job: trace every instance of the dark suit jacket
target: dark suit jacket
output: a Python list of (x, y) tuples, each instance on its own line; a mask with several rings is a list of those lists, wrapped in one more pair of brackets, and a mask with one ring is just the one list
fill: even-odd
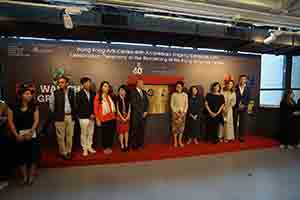
[(244, 106), (246, 107), (242, 110), (239, 111), (243, 111), (246, 112), (248, 108), (247, 107), (249, 103), (250, 99), (250, 91), (248, 87), (246, 86), (244, 90), (243, 95), (241, 93), (238, 84), (236, 87), (235, 93), (236, 91), (236, 103), (235, 107), (237, 110), (240, 104), (246, 105)]
[(134, 126), (137, 122), (138, 123), (143, 120), (143, 116), (144, 112), (148, 112), (149, 104), (149, 102), (148, 97), (146, 91), (143, 90), (143, 99), (137, 90), (136, 87), (131, 93), (130, 97), (131, 109), (131, 119)]
[(86, 119), (90, 117), (94, 112), (94, 99), (96, 95), (96, 93), (94, 92), (90, 92), (90, 97), (89, 101), (88, 98), (84, 90), (82, 88), (77, 94), (76, 98), (77, 106), (77, 116), (81, 119)]
[[(55, 121), (64, 121), (65, 117), (65, 94), (63, 90), (59, 89), (54, 92), (54, 117)], [(68, 97), (71, 108), (71, 112), (73, 120), (75, 120), (76, 116), (76, 106), (77, 108), (76, 101), (76, 96), (75, 91), (71, 88), (69, 88), (68, 91)]]

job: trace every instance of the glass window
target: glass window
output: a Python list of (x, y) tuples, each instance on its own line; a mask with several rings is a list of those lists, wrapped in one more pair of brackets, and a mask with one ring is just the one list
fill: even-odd
[(300, 98), (300, 90), (295, 90), (293, 91), (295, 95), (294, 99), (296, 103)]
[(260, 106), (267, 107), (279, 107), (283, 92), (285, 84), (284, 78), (285, 74), (285, 56), (281, 56), (271, 55), (266, 54), (261, 56), (261, 69), (260, 86), (261, 84), (260, 93)]
[(280, 102), (282, 98), (283, 92), (285, 91), (281, 90), (263, 90), (261, 91), (260, 92), (260, 106), (267, 107), (278, 107), (280, 106)]
[(292, 73), (291, 84), (291, 88), (300, 88), (300, 56), (294, 56), (293, 58)]
[(284, 73), (284, 56), (281, 56), (271, 55), (266, 54), (261, 56), (261, 88), (264, 89), (276, 89), (274, 88), (280, 89), (284, 88), (284, 79), (283, 81)]

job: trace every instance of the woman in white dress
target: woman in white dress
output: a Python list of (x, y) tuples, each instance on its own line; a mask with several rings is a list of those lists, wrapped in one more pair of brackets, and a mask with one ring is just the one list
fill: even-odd
[(224, 141), (227, 142), (233, 141), (235, 139), (233, 119), (233, 107), (235, 106), (236, 102), (236, 95), (234, 89), (234, 82), (235, 81), (231, 80), (226, 83), (223, 94), (225, 99), (225, 105), (223, 114), (224, 118), (224, 130), (223, 128), (224, 134)]
[(176, 92), (172, 93), (170, 105), (172, 114), (172, 131), (174, 143), (174, 147), (178, 147), (178, 144), (180, 147), (184, 147), (183, 140), (183, 135), (185, 127), (186, 115), (188, 108), (188, 96), (183, 90), (184, 84), (181, 80), (176, 83)]

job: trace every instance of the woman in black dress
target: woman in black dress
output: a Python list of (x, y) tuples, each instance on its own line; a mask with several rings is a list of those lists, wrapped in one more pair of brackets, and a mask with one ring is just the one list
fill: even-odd
[(31, 185), (33, 183), (38, 159), (39, 159), (39, 145), (37, 139), (37, 134), (36, 130), (38, 126), (39, 122), (39, 110), (34, 100), (33, 95), (34, 92), (31, 87), (27, 87), (26, 85), (22, 85), (18, 92), (18, 99), (17, 104), (9, 109), (8, 114), (8, 121), (9, 127), (16, 140), (16, 155), (17, 165), (20, 169), (22, 176), (22, 184), (27, 184)]
[(297, 132), (294, 126), (295, 126), (295, 122), (296, 118), (295, 114), (296, 108), (296, 104), (294, 100), (293, 99), (294, 95), (292, 90), (287, 90), (284, 94), (280, 104), (280, 118), (281, 130), (280, 141), (281, 143), (280, 148), (283, 148), (294, 149), (298, 142), (297, 139)]
[(10, 160), (10, 156), (12, 156), (7, 153), (10, 149), (9, 140), (7, 136), (7, 111), (8, 109), (6, 104), (0, 100), (0, 155), (1, 159), (5, 161), (6, 162), (1, 162), (0, 167), (0, 189), (1, 191), (4, 187), (8, 186), (8, 176), (10, 169), (11, 166), (9, 165), (11, 164)]
[(216, 144), (220, 141), (218, 136), (221, 125), (224, 125), (224, 121), (222, 113), (225, 104), (225, 100), (223, 95), (220, 93), (221, 89), (221, 85), (217, 82), (214, 82), (211, 87), (211, 91), (207, 94), (205, 102), (205, 106), (208, 114), (207, 121), (207, 131), (213, 143)]
[(193, 142), (196, 144), (200, 143), (198, 141), (199, 137), (200, 139), (201, 131), (201, 120), (203, 119), (202, 115), (204, 108), (204, 99), (202, 95), (201, 96), (198, 89), (196, 86), (192, 86), (189, 91), (189, 98), (188, 102), (189, 104), (188, 106), (187, 121), (188, 135), (187, 133), (188, 140), (187, 144), (191, 144)]

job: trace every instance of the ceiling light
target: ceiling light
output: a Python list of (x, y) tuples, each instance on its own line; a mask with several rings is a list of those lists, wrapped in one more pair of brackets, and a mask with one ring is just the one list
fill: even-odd
[(152, 18), (156, 18), (163, 19), (172, 20), (188, 22), (201, 23), (205, 24), (209, 24), (221, 26), (231, 27), (234, 26), (230, 23), (217, 22), (213, 21), (203, 20), (194, 19), (183, 17), (176, 17), (160, 15), (152, 14), (144, 14), (144, 17)]

